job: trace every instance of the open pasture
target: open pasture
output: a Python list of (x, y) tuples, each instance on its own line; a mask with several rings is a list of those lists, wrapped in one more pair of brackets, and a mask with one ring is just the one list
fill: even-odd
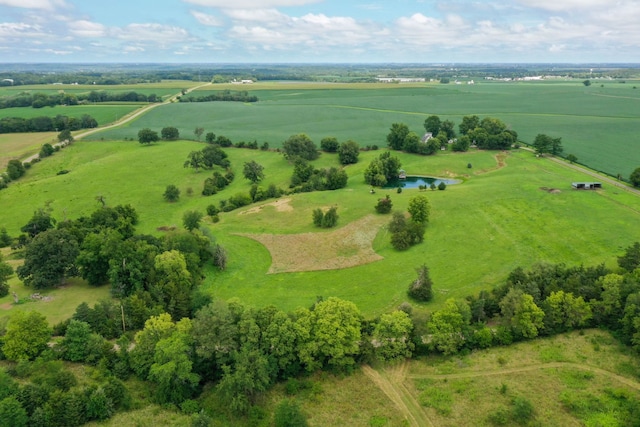
[[(571, 181), (586, 180), (583, 175), (526, 152), (499, 153), (474, 151), (458, 154), (450, 153), (427, 157), (396, 153), (408, 173), (462, 178), (464, 183), (450, 186), (444, 191), (425, 191), (433, 208), (424, 243), (403, 252), (395, 251), (390, 245), (388, 232), (380, 222), (368, 226), (376, 228), (371, 247), (381, 260), (347, 268), (270, 274), (274, 258), (265, 245), (239, 234), (268, 235), (329, 234), (373, 214), (376, 200), (387, 193), (380, 190), (373, 196), (361, 176), (367, 165), (380, 151), (362, 152), (360, 162), (345, 168), (350, 178), (347, 188), (331, 192), (315, 192), (288, 196), (290, 209), (278, 209), (271, 200), (220, 215), (220, 223), (205, 223), (229, 253), (229, 266), (224, 272), (210, 271), (202, 289), (219, 298), (239, 297), (245, 303), (258, 306), (272, 304), (287, 310), (311, 304), (318, 295), (339, 297), (355, 302), (367, 317), (390, 310), (406, 300), (406, 289), (415, 276), (415, 269), (424, 263), (430, 268), (436, 297), (430, 307), (436, 307), (449, 297), (461, 297), (499, 284), (513, 268), (546, 261), (591, 265), (605, 261), (613, 265), (616, 254), (640, 238), (636, 224), (640, 219), (640, 198), (609, 186), (599, 192), (571, 191)], [(187, 154), (204, 146), (201, 142), (175, 141), (143, 146), (136, 142), (78, 142), (32, 167), (24, 178), (0, 192), (0, 205), (12, 208), (0, 210), (0, 223), (14, 236), (34, 211), (49, 202), (58, 221), (88, 214), (99, 207), (96, 196), (102, 195), (110, 206), (130, 203), (140, 214), (139, 232), (158, 234), (157, 227), (181, 226), (183, 212), (195, 209), (204, 212), (207, 206), (240, 192), (248, 192), (251, 184), (242, 177), (242, 164), (253, 159), (265, 167), (264, 187), (273, 184), (286, 189), (293, 167), (278, 153), (244, 149), (227, 149), (237, 177), (228, 188), (214, 196), (204, 197), (199, 194), (208, 172), (198, 172), (182, 167)], [(326, 231), (313, 227), (311, 216), (313, 209), (338, 205), (338, 229)], [(389, 192), (396, 210), (406, 210), (408, 201), (419, 190), (406, 190), (399, 194)], [(167, 184), (176, 184), (182, 192), (178, 203), (167, 203), (161, 198)], [(343, 245), (336, 245), (336, 256), (351, 254), (347, 249), (356, 233), (345, 233)], [(314, 164), (318, 167), (337, 166), (337, 155), (323, 154)], [(55, 175), (61, 169), (70, 170), (67, 175)], [(558, 189), (554, 194), (540, 188)], [(187, 188), (192, 188), (194, 195), (187, 195)]]
[(464, 115), (498, 117), (519, 133), (520, 140), (530, 144), (539, 132), (562, 138), (565, 153), (576, 155), (581, 163), (615, 176), (619, 173), (626, 178), (640, 163), (640, 142), (635, 137), (640, 131), (640, 91), (633, 89), (635, 83), (599, 82), (585, 88), (580, 81), (561, 82), (501, 83), (479, 81), (475, 85), (459, 84), (440, 85), (432, 83), (403, 85), (295, 83), (261, 83), (250, 85), (214, 85), (192, 92), (194, 96), (217, 90), (246, 90), (260, 98), (257, 103), (246, 104), (226, 102), (171, 104), (155, 110), (133, 123), (93, 135), (92, 139), (119, 139), (135, 137), (139, 129), (147, 127), (159, 130), (168, 124), (178, 127), (183, 137), (192, 139), (194, 127), (204, 127), (205, 131), (227, 136), (234, 141), (268, 141), (271, 147), (278, 147), (292, 134), (305, 132), (317, 143), (324, 137), (334, 136), (341, 140), (353, 139), (362, 146), (371, 145), (386, 146), (386, 136), (392, 123), (403, 122), (419, 134), (424, 131), (423, 122), (428, 115), (434, 114), (458, 124)]

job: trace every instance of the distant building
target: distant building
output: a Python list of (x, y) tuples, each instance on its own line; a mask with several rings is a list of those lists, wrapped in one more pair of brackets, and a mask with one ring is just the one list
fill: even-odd
[(427, 143), (429, 139), (433, 138), (433, 134), (430, 132), (426, 132), (423, 136), (421, 140), (422, 143)]
[(411, 83), (420, 82), (424, 82), (427, 80), (424, 78), (410, 78), (390, 77), (379, 77), (376, 79), (380, 82), (387, 83), (399, 82), (397, 83)]
[(603, 185), (599, 182), (573, 182), (571, 186), (575, 189), (583, 189), (588, 190), (601, 189)]

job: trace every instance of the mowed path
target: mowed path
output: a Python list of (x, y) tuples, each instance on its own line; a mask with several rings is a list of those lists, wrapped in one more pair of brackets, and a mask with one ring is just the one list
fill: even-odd
[(404, 384), (406, 379), (425, 379), (442, 380), (472, 378), (514, 374), (525, 372), (549, 369), (559, 369), (568, 368), (585, 371), (600, 375), (625, 385), (640, 392), (640, 383), (634, 380), (601, 368), (570, 362), (549, 362), (514, 368), (475, 372), (468, 372), (453, 374), (407, 374), (410, 362), (406, 361), (399, 365), (376, 370), (367, 365), (362, 366), (363, 372), (375, 385), (379, 387), (405, 417), (411, 426), (435, 426), (434, 422), (429, 417), (414, 395)]

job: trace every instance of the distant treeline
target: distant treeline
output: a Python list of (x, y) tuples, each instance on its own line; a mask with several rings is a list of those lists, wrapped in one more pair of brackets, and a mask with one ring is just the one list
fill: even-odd
[(94, 128), (98, 126), (97, 120), (90, 115), (84, 114), (80, 118), (61, 115), (53, 117), (43, 116), (31, 118), (7, 117), (0, 119), (0, 133), (44, 132), (51, 131), (57, 131), (68, 130), (72, 131), (89, 128)]
[(146, 95), (132, 91), (119, 93), (110, 93), (103, 91), (92, 91), (87, 94), (58, 93), (54, 94), (37, 93), (33, 94), (24, 92), (14, 96), (0, 98), (0, 109), (8, 108), (25, 107), (41, 108), (49, 106), (51, 107), (59, 105), (76, 105), (85, 103), (108, 102), (160, 102), (162, 99), (155, 94)]
[(184, 96), (180, 97), (180, 102), (201, 102), (224, 101), (247, 102), (257, 102), (258, 100), (257, 96), (253, 95), (249, 95), (248, 91), (235, 91), (226, 90), (204, 96), (190, 96), (186, 97)]

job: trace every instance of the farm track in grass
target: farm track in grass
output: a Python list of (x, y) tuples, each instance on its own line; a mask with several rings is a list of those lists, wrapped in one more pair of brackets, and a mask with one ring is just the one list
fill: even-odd
[(384, 368), (380, 370), (376, 370), (367, 365), (362, 365), (362, 370), (369, 379), (384, 392), (387, 397), (392, 401), (405, 417), (411, 426), (416, 427), (435, 426), (429, 418), (418, 402), (402, 383), (405, 378), (406, 366), (408, 362), (403, 362), (397, 366)]

